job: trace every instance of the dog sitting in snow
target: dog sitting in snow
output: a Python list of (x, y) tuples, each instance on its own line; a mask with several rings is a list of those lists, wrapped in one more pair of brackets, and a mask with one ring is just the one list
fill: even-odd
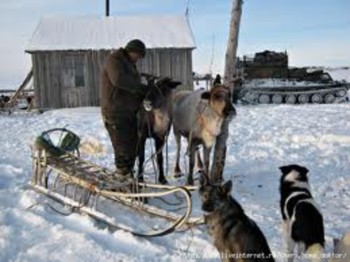
[(280, 182), (280, 191), (281, 197), (280, 204), (283, 221), (283, 228), (288, 254), (290, 256), (288, 261), (293, 261), (294, 251), (295, 246), (297, 246), (298, 255), (304, 254), (313, 261), (321, 261), (320, 257), (323, 252), (325, 240), (324, 235), (323, 217), (314, 200), (311, 193), (308, 181), (307, 173), (309, 172), (307, 168), (297, 165), (281, 166), (280, 168), (282, 175)]
[[(253, 220), (248, 217), (239, 203), (231, 197), (232, 182), (228, 181), (223, 185), (212, 184), (206, 175), (202, 174), (200, 178), (200, 187), (199, 192), (202, 203), (202, 209), (205, 213), (205, 222), (209, 228), (209, 233), (214, 240), (214, 245), (218, 250), (223, 261), (273, 261), (274, 260), (267, 242), (262, 232)], [(239, 257), (245, 254), (249, 256), (246, 257)]]

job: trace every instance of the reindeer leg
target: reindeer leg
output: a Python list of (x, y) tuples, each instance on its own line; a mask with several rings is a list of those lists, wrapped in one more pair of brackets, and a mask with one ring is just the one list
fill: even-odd
[(168, 184), (168, 182), (165, 177), (164, 174), (163, 157), (163, 152), (162, 148), (164, 144), (165, 140), (157, 137), (155, 139), (155, 143), (157, 155), (157, 160), (158, 170), (159, 174), (158, 181), (160, 184)]
[(143, 182), (144, 180), (143, 173), (144, 169), (143, 165), (145, 160), (145, 146), (146, 138), (142, 136), (142, 137), (139, 138), (138, 151), (138, 176), (137, 174), (138, 181)]
[(205, 168), (205, 172), (207, 176), (211, 179), (212, 179), (209, 173), (210, 160), (210, 156), (211, 148), (207, 148), (204, 146), (203, 146), (204, 162)]
[(182, 176), (183, 175), (180, 168), (180, 160), (181, 142), (181, 134), (178, 134), (180, 133), (174, 131), (174, 133), (176, 144), (176, 149), (177, 147), (176, 154), (176, 162), (174, 170), (174, 177), (177, 178)]
[(193, 185), (194, 183), (193, 176), (193, 172), (195, 164), (195, 159), (196, 147), (192, 142), (190, 145), (189, 163), (189, 173), (187, 179), (187, 184), (189, 185)]

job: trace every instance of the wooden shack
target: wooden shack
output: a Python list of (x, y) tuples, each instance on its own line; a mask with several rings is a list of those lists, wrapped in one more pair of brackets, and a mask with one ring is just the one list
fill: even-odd
[(182, 82), (181, 89), (193, 89), (192, 68), (192, 51), (195, 45), (192, 32), (186, 16), (139, 16), (131, 17), (84, 17), (80, 18), (58, 17), (43, 18), (38, 25), (26, 50), (32, 57), (35, 94), (39, 108), (58, 108), (88, 106), (98, 106), (100, 99), (100, 73), (107, 55), (120, 47), (124, 47), (127, 42), (133, 39), (140, 39), (145, 42), (147, 49), (146, 57), (142, 60), (138, 66), (140, 72), (161, 76), (170, 76)]

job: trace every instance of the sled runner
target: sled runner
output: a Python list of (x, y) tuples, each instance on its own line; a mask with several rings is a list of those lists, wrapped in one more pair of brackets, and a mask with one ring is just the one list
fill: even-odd
[[(160, 236), (203, 223), (202, 217), (191, 217), (192, 204), (190, 191), (197, 187), (188, 187), (142, 183), (132, 178), (127, 178), (88, 161), (79, 158), (79, 148), (80, 138), (72, 132), (64, 128), (58, 128), (47, 131), (37, 138), (32, 154), (33, 162), (33, 174), (31, 185), (34, 190), (60, 203), (71, 207), (75, 211), (87, 214), (96, 220), (105, 224), (112, 230), (123, 229), (128, 231), (135, 235), (147, 237)], [(113, 217), (107, 215), (98, 207), (107, 205), (107, 210), (117, 205), (128, 208), (126, 210), (116, 207), (121, 212), (135, 212), (148, 216), (164, 226), (160, 229), (154, 227), (148, 232), (141, 232), (135, 231), (129, 226), (119, 222)], [(152, 199), (162, 200), (162, 206), (149, 204)], [(170, 207), (174, 210), (164, 209), (164, 205)], [(167, 220), (166, 224), (158, 219)], [(146, 204), (144, 199), (148, 200)]]

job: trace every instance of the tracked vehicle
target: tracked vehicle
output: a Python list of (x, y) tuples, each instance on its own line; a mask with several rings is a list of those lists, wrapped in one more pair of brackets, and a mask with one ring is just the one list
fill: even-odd
[(317, 104), (324, 103), (335, 103), (343, 101), (347, 99), (348, 90), (350, 89), (350, 83), (334, 81), (328, 73), (320, 69), (300, 68), (288, 68), (288, 57), (286, 53), (278, 53), (269, 51), (265, 51), (260, 53), (256, 53), (253, 58), (243, 57), (243, 60), (238, 60), (237, 67), (237, 74), (236, 79), (238, 79), (236, 85), (238, 92), (238, 98), (243, 101), (250, 103), (269, 104), (267, 103), (280, 104), (284, 103), (293, 104), (300, 104), (313, 103)]

